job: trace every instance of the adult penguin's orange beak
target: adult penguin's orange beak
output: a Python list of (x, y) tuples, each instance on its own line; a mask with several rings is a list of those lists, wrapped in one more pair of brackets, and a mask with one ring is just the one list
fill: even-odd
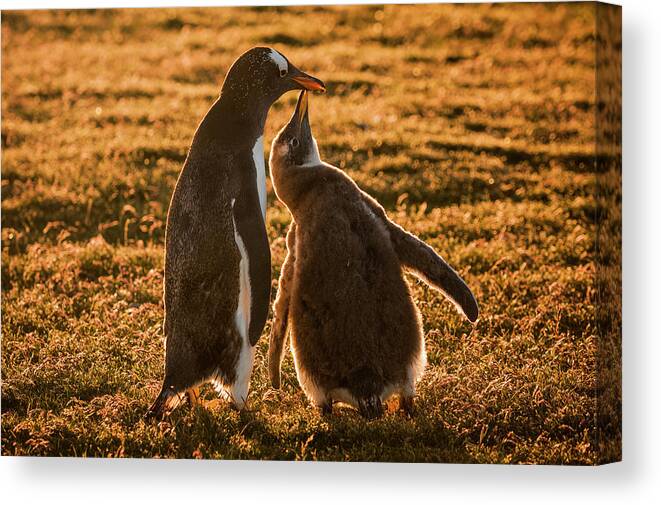
[(297, 84), (302, 89), (310, 91), (318, 91), (322, 93), (326, 93), (326, 87), (324, 83), (320, 80), (305, 73), (297, 69), (295, 69), (292, 73), (291, 71), (289, 78)]

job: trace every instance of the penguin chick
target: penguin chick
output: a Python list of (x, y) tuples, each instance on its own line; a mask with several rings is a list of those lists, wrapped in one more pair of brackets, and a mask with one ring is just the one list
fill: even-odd
[(478, 319), (478, 308), (475, 298), (463, 280), (432, 248), (388, 219), (384, 210), (374, 199), (359, 189), (352, 179), (339, 169), (321, 161), (316, 142), (311, 133), (307, 105), (307, 95), (304, 90), (300, 95), (294, 115), (273, 141), (270, 158), (270, 171), (276, 195), (287, 207), (294, 218), (286, 236), (288, 253), (281, 271), (269, 347), (269, 372), (272, 385), (278, 389), (280, 382), (280, 368), (288, 326), (291, 325), (291, 346), (299, 383), (310, 401), (324, 412), (331, 412), (333, 401), (339, 401), (354, 406), (367, 418), (379, 417), (383, 412), (383, 402), (393, 394), (399, 394), (401, 408), (411, 415), (416, 383), (422, 376), (426, 360), (420, 313), (415, 305), (402, 271), (410, 271), (441, 292), (473, 323)]
[(175, 408), (187, 392), (192, 403), (198, 399), (197, 386), (209, 381), (238, 409), (243, 408), (247, 397), (256, 344), (265, 323), (270, 301), (270, 251), (265, 227), (266, 197), (263, 132), (269, 107), (285, 92), (297, 89), (326, 91), (322, 82), (302, 72), (274, 49), (256, 46), (240, 56), (229, 69), (219, 97), (199, 125), (171, 199), (166, 226), (164, 288), (165, 375), (160, 393), (148, 412), (148, 417), (161, 416)]

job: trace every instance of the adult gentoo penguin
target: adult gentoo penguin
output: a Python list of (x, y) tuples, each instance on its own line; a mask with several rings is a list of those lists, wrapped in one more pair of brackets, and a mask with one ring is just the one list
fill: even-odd
[(325, 91), (323, 82), (298, 70), (280, 53), (271, 48), (255, 47), (240, 56), (229, 69), (219, 97), (198, 126), (171, 200), (166, 224), (164, 291), (165, 375), (161, 391), (148, 412), (148, 417), (169, 412), (179, 404), (187, 391), (190, 401), (197, 401), (197, 387), (210, 380), (222, 396), (230, 400), (236, 408), (243, 408), (248, 392), (255, 346), (267, 318), (270, 296), (270, 251), (265, 228), (266, 197), (263, 131), (269, 107), (285, 92), (297, 89)]
[(306, 91), (300, 95), (295, 114), (273, 141), (270, 157), (271, 176), (276, 195), (290, 210), (293, 220), (287, 235), (288, 254), (281, 270), (269, 348), (269, 371), (273, 387), (279, 387), (280, 365), (289, 323), (291, 327), (291, 345), (299, 383), (311, 402), (328, 414), (335, 400), (355, 406), (367, 418), (379, 417), (383, 411), (382, 403), (393, 394), (399, 394), (401, 408), (411, 414), (416, 383), (423, 373), (426, 359), (420, 315), (403, 274), (403, 269), (409, 270), (440, 291), (473, 323), (478, 319), (478, 308), (475, 298), (463, 280), (432, 248), (391, 221), (377, 201), (359, 189), (352, 179), (339, 169), (321, 161), (309, 124)]

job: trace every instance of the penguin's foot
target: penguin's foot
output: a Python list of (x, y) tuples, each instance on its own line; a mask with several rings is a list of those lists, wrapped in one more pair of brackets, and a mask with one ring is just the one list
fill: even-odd
[(199, 387), (195, 387), (187, 389), (186, 393), (189, 403), (192, 407), (199, 406), (211, 410), (218, 408), (218, 406), (225, 404), (225, 400), (217, 398), (210, 400), (206, 400), (202, 398), (200, 394)]
[(415, 413), (415, 404), (413, 395), (408, 397), (402, 396), (399, 400), (399, 406), (406, 416), (410, 418), (414, 417)]
[(212, 410), (217, 408), (224, 403), (221, 399), (215, 398), (216, 399), (208, 400), (203, 402), (204, 407), (205, 407)]
[(328, 401), (319, 406), (319, 410), (322, 417), (327, 417), (332, 415), (333, 410), (333, 406), (332, 401)]
[(203, 404), (203, 402), (200, 397), (199, 387), (192, 387), (187, 390), (186, 393), (189, 403), (192, 406)]
[(383, 405), (379, 396), (377, 395), (372, 395), (365, 398), (358, 399), (358, 410), (362, 416), (369, 420), (380, 418), (384, 412)]

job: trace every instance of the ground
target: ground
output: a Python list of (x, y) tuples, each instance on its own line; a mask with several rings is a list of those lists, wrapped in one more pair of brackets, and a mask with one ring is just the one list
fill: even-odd
[[(620, 455), (619, 369), (597, 367), (600, 323), (594, 309), (599, 294), (595, 216), (606, 212), (595, 195), (595, 7), (589, 4), (489, 5), (2, 12), (2, 454), (84, 456), (586, 464), (615, 459)], [(145, 422), (142, 417), (159, 389), (163, 371), (162, 298), (164, 223), (171, 193), (197, 124), (218, 94), (225, 73), (236, 56), (253, 45), (273, 45), (300, 68), (326, 81), (328, 94), (310, 98), (311, 124), (323, 159), (342, 168), (383, 205), (392, 219), (429, 243), (461, 273), (481, 305), (480, 321), (470, 326), (439, 293), (409, 277), (424, 323), (429, 367), (420, 383), (416, 417), (411, 420), (395, 412), (368, 423), (350, 409), (338, 409), (330, 419), (319, 416), (298, 387), (290, 354), (284, 361), (282, 390), (269, 388), (266, 358), (270, 318), (259, 342), (248, 411), (181, 407), (164, 423)], [(268, 185), (267, 225), (273, 256), (274, 289), (285, 252), (284, 235), (290, 216)], [(267, 123), (265, 148), (293, 111), (297, 94), (291, 92), (274, 105)], [(604, 382), (612, 386), (598, 409)]]

